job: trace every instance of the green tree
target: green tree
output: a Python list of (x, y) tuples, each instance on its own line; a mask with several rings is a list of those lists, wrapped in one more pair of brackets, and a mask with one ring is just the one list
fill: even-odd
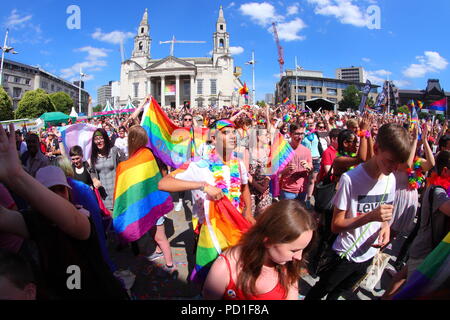
[(104, 108), (100, 105), (96, 105), (98, 106), (93, 107), (93, 112), (101, 112), (103, 109)]
[(366, 106), (367, 105), (371, 108), (373, 108), (375, 106), (375, 102), (372, 96), (369, 96), (366, 102)]
[(357, 87), (353, 85), (349, 85), (343, 92), (343, 98), (339, 103), (339, 109), (341, 110), (345, 110), (350, 109), (357, 110), (361, 101), (361, 94)]
[(14, 119), (14, 114), (12, 105), (12, 101), (5, 90), (0, 85), (0, 121), (10, 120)]
[(66, 114), (70, 114), (71, 110), (74, 105), (74, 103), (72, 99), (67, 93), (63, 92), (56, 92), (49, 95), (50, 98), (55, 107), (56, 111), (62, 112)]
[(20, 101), (17, 110), (15, 111), (15, 115), (16, 119), (25, 118), (37, 118), (43, 114), (43, 113), (56, 111), (55, 107), (51, 100), (49, 96), (43, 89), (39, 89), (26, 92)]
[(265, 107), (266, 105), (265, 101), (257, 101), (256, 104), (257, 105), (261, 107)]
[(397, 108), (397, 113), (409, 114), (409, 108), (405, 105), (401, 106)]

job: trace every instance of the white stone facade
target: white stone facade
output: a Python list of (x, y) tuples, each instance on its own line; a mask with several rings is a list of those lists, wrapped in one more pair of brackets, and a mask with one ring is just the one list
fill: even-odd
[(216, 30), (213, 35), (214, 45), (212, 58), (180, 58), (169, 56), (162, 59), (151, 59), (151, 44), (152, 40), (149, 35), (148, 12), (146, 11), (138, 29), (138, 33), (136, 37), (132, 57), (122, 63), (120, 79), (120, 106), (126, 106), (129, 96), (135, 106), (140, 105), (148, 95), (152, 95), (163, 106), (179, 107), (189, 102), (192, 107), (212, 105), (220, 106), (227, 105), (244, 105), (244, 99), (239, 97), (238, 90), (243, 84), (235, 75), (234, 60), (231, 56), (229, 49), (230, 43), (230, 37), (226, 29), (222, 6), (219, 11), (219, 17), (216, 24)]

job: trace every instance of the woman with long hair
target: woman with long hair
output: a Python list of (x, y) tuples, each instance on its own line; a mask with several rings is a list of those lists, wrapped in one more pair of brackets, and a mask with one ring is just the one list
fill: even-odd
[(314, 218), (295, 200), (284, 200), (274, 204), (266, 209), (253, 226), (242, 238), (239, 244), (220, 255), (211, 268), (203, 288), (203, 296), (207, 299), (242, 300), (265, 300), (298, 299), (298, 281), (300, 277), (301, 269), (305, 262), (304, 253), (310, 244), (315, 228)]
[[(125, 156), (120, 149), (112, 145), (107, 133), (104, 129), (99, 128), (94, 132), (92, 142), (92, 151), (90, 161), (91, 173), (91, 177), (95, 188), (99, 189), (100, 193), (102, 196), (105, 207), (112, 212), (114, 207), (113, 203), (116, 169), (118, 163), (125, 159)], [(103, 186), (104, 190), (101, 190)]]
[[(161, 275), (172, 274), (176, 269), (173, 263), (173, 259), (169, 242), (166, 236), (164, 225), (165, 217), (163, 216), (156, 221), (156, 226), (151, 229), (150, 232), (151, 237), (156, 241), (156, 249), (154, 253), (147, 257), (148, 260), (153, 261), (158, 259), (164, 257), (166, 263), (162, 270)], [(128, 133), (128, 152), (131, 160), (142, 148), (145, 148), (148, 142), (148, 135), (144, 128), (136, 124), (135, 126), (131, 127)], [(167, 174), (167, 168), (163, 168), (164, 164), (155, 157), (158, 164), (159, 169), (163, 175)], [(136, 250), (137, 244), (135, 241), (133, 246), (135, 246), (134, 250)]]

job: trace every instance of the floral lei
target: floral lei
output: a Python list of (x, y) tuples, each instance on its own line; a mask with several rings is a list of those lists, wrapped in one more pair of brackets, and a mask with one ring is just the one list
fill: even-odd
[(219, 188), (223, 192), (236, 208), (239, 208), (241, 191), (241, 184), (239, 162), (237, 158), (233, 155), (232, 159), (230, 161), (230, 189), (228, 189), (225, 181), (223, 175), (223, 168), (224, 164), (217, 154), (215, 149), (209, 154), (209, 167), (212, 173), (215, 180), (215, 187)]
[(428, 182), (430, 185), (439, 186), (443, 187), (446, 191), (448, 196), (450, 197), (450, 181), (448, 178), (444, 178), (440, 176), (435, 172), (433, 172), (431, 176), (428, 180)]
[(421, 187), (425, 180), (425, 177), (422, 171), (420, 158), (416, 157), (414, 159), (413, 168), (409, 168), (407, 169), (408, 177), (408, 186), (409, 190), (413, 190), (418, 189)]
[[(336, 156), (336, 157), (340, 157), (344, 156), (354, 158), (356, 158), (357, 154), (355, 153), (349, 153), (345, 152), (341, 153), (338, 152)], [(349, 171), (355, 168), (357, 166), (352, 166), (348, 168), (348, 172)]]

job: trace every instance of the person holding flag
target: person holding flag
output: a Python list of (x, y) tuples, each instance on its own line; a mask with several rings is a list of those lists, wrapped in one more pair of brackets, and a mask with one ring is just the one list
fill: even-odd
[[(215, 147), (207, 159), (202, 159), (186, 163), (162, 179), (158, 185), (159, 190), (170, 192), (178, 192), (192, 190), (193, 202), (194, 231), (200, 235), (197, 248), (196, 267), (191, 277), (201, 283), (205, 279), (210, 266), (215, 259), (227, 246), (226, 242), (230, 241), (224, 232), (218, 230), (218, 223), (213, 226), (211, 220), (216, 219), (228, 224), (231, 215), (238, 223), (231, 227), (233, 235), (241, 232), (236, 229), (236, 225), (246, 226), (255, 223), (251, 209), (251, 200), (248, 182), (248, 173), (244, 162), (236, 156), (234, 150), (236, 146), (236, 125), (228, 119), (222, 119), (215, 122), (210, 129), (215, 129)], [(228, 218), (221, 219), (224, 209), (214, 213), (215, 217), (211, 217), (211, 210), (224, 197)], [(211, 238), (209, 243), (215, 244), (212, 248), (202, 245), (202, 236)], [(238, 240), (239, 236), (233, 239)]]

